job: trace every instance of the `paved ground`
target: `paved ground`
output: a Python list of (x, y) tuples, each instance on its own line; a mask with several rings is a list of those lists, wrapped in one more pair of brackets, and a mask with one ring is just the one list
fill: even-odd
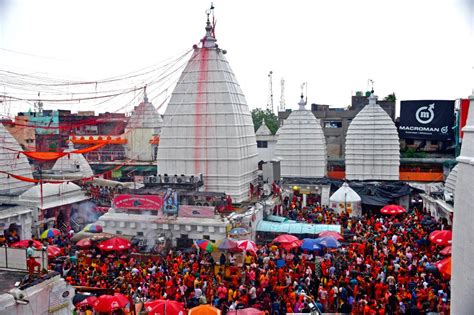
[(15, 287), (15, 282), (20, 281), (28, 274), (24, 272), (11, 271), (7, 270), (0, 270), (0, 294), (6, 293), (7, 292), (11, 289)]

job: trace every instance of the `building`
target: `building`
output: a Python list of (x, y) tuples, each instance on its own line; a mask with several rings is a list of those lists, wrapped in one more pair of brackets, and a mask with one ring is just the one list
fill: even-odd
[(305, 109), (306, 102), (301, 94), (298, 110), (292, 112), (283, 125), (279, 134), (274, 155), (274, 158), (280, 161), (281, 169), (281, 177), (286, 178), (291, 177), (295, 177), (299, 178), (304, 177), (323, 177), (326, 175), (327, 165), (326, 144), (324, 134), (319, 121), (310, 111)]
[(164, 116), (164, 122), (160, 137), (160, 146), (158, 152), (158, 174), (204, 175), (204, 190), (226, 193), (231, 196), (234, 202), (239, 203), (249, 198), (250, 183), (254, 182), (257, 177), (258, 154), (253, 123), (245, 97), (225, 56), (227, 51), (219, 48), (213, 35), (213, 27), (208, 19), (205, 36), (201, 41), (201, 47), (194, 45), (194, 52), (181, 75), (173, 92)]
[(399, 180), (400, 154), (398, 133), (394, 123), (387, 113), (376, 103), (377, 97), (372, 94), (369, 98), (369, 104), (362, 109), (352, 121), (348, 129), (346, 138), (345, 151), (346, 179), (351, 180)]
[(471, 293), (474, 292), (474, 268), (471, 267), (474, 260), (474, 235), (471, 230), (474, 224), (474, 213), (472, 210), (472, 203), (473, 189), (472, 180), (474, 177), (474, 89), (470, 98), (470, 107), (466, 125), (462, 131), (464, 132), (463, 143), (460, 156), (457, 158), (458, 162), (458, 170), (456, 184), (454, 209), (455, 207), (455, 219), (453, 225), (452, 254), (451, 300), (451, 314), (470, 314), (474, 308), (474, 300)]
[[(159, 139), (159, 135), (161, 130), (161, 125), (163, 121), (161, 116), (157, 111), (153, 104), (149, 102), (145, 89), (144, 94), (144, 100), (139, 105), (135, 107), (125, 129), (125, 137), (127, 141), (125, 153), (127, 159), (139, 161), (155, 161), (156, 159)], [(153, 140), (157, 137), (157, 141)]]
[(277, 140), (277, 136), (272, 134), (266, 123), (264, 118), (261, 125), (257, 130), (256, 133), (257, 148), (259, 165), (262, 161), (263, 162), (271, 161), (274, 155), (275, 148)]

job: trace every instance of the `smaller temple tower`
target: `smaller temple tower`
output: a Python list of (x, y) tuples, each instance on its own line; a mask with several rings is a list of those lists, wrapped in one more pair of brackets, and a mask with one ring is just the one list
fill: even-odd
[(135, 107), (125, 129), (125, 136), (127, 139), (127, 143), (125, 151), (125, 155), (129, 159), (137, 161), (156, 161), (158, 143), (153, 138), (159, 137), (163, 121), (161, 116), (151, 102), (149, 102), (146, 92), (146, 86), (144, 89), (144, 99), (139, 105)]
[(293, 111), (280, 129), (275, 151), (275, 159), (280, 160), (281, 166), (281, 175), (283, 178), (288, 177), (324, 177), (326, 173), (327, 164), (326, 143), (324, 134), (320, 122), (311, 111), (305, 109), (306, 101), (302, 93), (298, 110)]
[(347, 131), (345, 149), (346, 180), (399, 180), (400, 150), (400, 146), (397, 128), (392, 120), (384, 110), (376, 103), (377, 97), (372, 93), (369, 98), (369, 102), (356, 116), (352, 121)]

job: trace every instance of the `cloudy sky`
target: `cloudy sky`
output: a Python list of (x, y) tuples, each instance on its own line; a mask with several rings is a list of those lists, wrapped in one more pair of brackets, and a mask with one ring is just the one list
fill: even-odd
[[(355, 91), (368, 89), (368, 79), (373, 79), (376, 93), (381, 98), (394, 91), (399, 99), (454, 99), (468, 96), (474, 86), (474, 73), (473, 0), (359, 0), (305, 1), (247, 0), (231, 1), (215, 0), (214, 4), (217, 23), (216, 34), (219, 46), (227, 50), (227, 57), (245, 94), (250, 108), (266, 106), (268, 95), (268, 72), (273, 70), (274, 104), (278, 106), (280, 99), (280, 80), (284, 77), (287, 108), (297, 108), (301, 82), (308, 82), (309, 102), (346, 107)], [(196, 0), (150, 1), (45, 0), (39, 1), (0, 0), (0, 69), (25, 73), (73, 79), (93, 80), (118, 75), (159, 63), (168, 58), (174, 58), (197, 42), (204, 34), (205, 12), (211, 1)], [(12, 111), (28, 109), (28, 104), (15, 101)], [(0, 92), (8, 92), (6, 87), (0, 81)], [(57, 104), (45, 104), (46, 108), (62, 107)], [(70, 108), (85, 110), (80, 104)], [(109, 110), (120, 108), (120, 104), (114, 104)]]

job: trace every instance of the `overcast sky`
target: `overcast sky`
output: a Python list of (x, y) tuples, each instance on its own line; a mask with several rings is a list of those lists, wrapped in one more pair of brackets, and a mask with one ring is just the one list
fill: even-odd
[[(474, 86), (474, 73), (473, 0), (361, 0), (301, 1), (251, 0), (228, 1), (218, 0), (214, 2), (217, 22), (216, 35), (220, 47), (228, 51), (226, 56), (242, 88), (251, 109), (265, 106), (268, 98), (268, 71), (274, 71), (274, 106), (279, 106), (281, 77), (286, 81), (285, 95), (287, 108), (297, 108), (301, 82), (308, 82), (309, 102), (342, 106), (350, 104), (350, 98), (356, 91), (368, 89), (368, 79), (374, 80), (376, 94), (381, 98), (394, 91), (399, 99), (454, 99), (468, 96)], [(94, 80), (124, 73), (160, 62), (178, 55), (199, 41), (204, 34), (205, 10), (209, 7), (210, 1), (198, 0), (141, 1), (55, 0), (28, 1), (0, 0), (0, 68), (28, 73), (45, 73), (54, 77)], [(29, 105), (16, 103), (14, 109), (28, 110)], [(59, 105), (45, 104), (45, 108), (55, 108)], [(79, 105), (72, 108), (87, 110)], [(0, 83), (0, 92), (5, 89)]]

